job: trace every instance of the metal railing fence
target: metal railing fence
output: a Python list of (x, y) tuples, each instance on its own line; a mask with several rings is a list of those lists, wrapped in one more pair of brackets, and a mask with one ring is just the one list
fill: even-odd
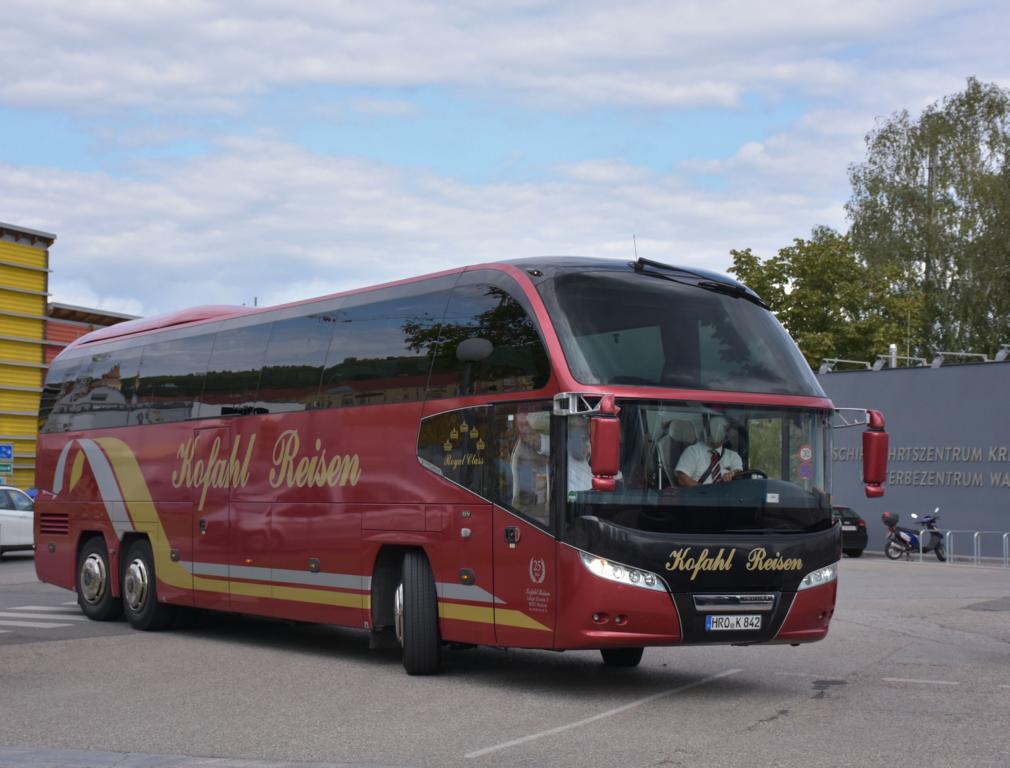
[[(955, 545), (959, 536), (963, 539), (967, 536), (971, 536), (971, 555), (962, 555), (963, 560), (970, 560), (972, 564), (977, 566), (983, 564), (982, 545), (983, 539), (990, 540), (998, 536), (1001, 543), (1002, 555), (1000, 559), (1002, 567), (1010, 569), (1010, 532), (999, 531), (949, 530), (944, 533), (946, 561), (950, 565), (956, 562), (958, 555)], [(920, 562), (923, 555), (923, 537), (920, 536)]]

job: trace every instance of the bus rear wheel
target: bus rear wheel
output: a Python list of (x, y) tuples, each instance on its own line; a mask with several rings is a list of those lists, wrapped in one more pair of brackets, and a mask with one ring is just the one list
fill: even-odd
[(122, 581), (123, 608), (130, 625), (136, 629), (147, 631), (164, 629), (171, 623), (175, 613), (175, 606), (158, 602), (153, 554), (150, 544), (146, 539), (138, 539), (131, 544), (127, 553)]
[(438, 672), (440, 656), (440, 646), (437, 599), (434, 580), (429, 562), (422, 552), (410, 551), (405, 554), (402, 565), (402, 579), (394, 595), (394, 610), (396, 634), (403, 651), (403, 665), (408, 675), (429, 675)]
[(617, 667), (628, 668), (637, 666), (640, 662), (643, 656), (644, 648), (640, 647), (633, 648), (624, 648), (602, 649), (600, 651), (605, 665), (611, 667)]
[(94, 536), (84, 543), (78, 556), (76, 589), (78, 605), (87, 617), (96, 621), (108, 621), (118, 619), (122, 614), (122, 602), (112, 596), (108, 552), (104, 539), (100, 536)]

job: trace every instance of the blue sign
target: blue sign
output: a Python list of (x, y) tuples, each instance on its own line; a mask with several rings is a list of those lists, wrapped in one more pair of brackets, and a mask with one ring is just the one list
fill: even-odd
[(0, 461), (13, 459), (13, 444), (7, 443), (0, 443)]

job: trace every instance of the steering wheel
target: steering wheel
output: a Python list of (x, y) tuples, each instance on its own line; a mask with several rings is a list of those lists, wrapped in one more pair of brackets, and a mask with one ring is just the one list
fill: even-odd
[(741, 470), (734, 476), (733, 480), (746, 479), (755, 479), (753, 478), (767, 479), (767, 474), (761, 470), (757, 469)]

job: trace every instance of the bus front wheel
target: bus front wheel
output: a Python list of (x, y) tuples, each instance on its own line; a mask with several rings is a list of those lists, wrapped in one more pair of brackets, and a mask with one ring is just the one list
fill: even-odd
[(437, 599), (434, 580), (429, 562), (422, 552), (410, 551), (405, 554), (402, 566), (402, 579), (394, 595), (394, 610), (396, 634), (403, 651), (403, 665), (408, 675), (428, 675), (438, 672), (440, 648)]
[(149, 542), (145, 539), (137, 539), (129, 546), (122, 579), (122, 590), (124, 611), (131, 626), (140, 630), (158, 630), (166, 628), (174, 618), (175, 606), (158, 602), (153, 553)]
[(634, 648), (624, 648), (602, 649), (600, 651), (605, 665), (611, 667), (619, 667), (628, 668), (637, 666), (640, 662), (643, 656), (644, 648), (640, 647)]

